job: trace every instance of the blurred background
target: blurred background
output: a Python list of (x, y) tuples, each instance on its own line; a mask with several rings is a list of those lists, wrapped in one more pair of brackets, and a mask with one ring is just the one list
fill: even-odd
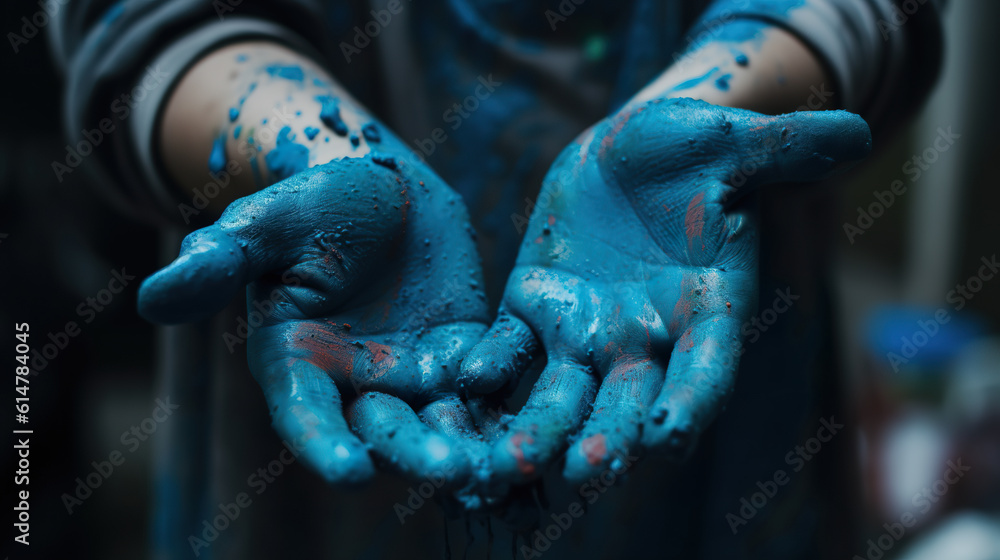
[[(844, 225), (836, 256), (837, 310), (843, 380), (857, 423), (857, 471), (863, 495), (863, 538), (855, 548), (873, 558), (956, 560), (1000, 559), (1000, 271), (995, 264), (1000, 247), (1000, 182), (993, 166), (1000, 162), (998, 77), (1000, 3), (989, 0), (954, 0), (946, 13), (946, 46), (944, 71), (925, 109), (846, 184), (839, 211)], [(60, 127), (61, 85), (42, 35), (21, 46), (16, 57), (5, 46), (0, 139), (0, 333), (16, 322), (30, 321), (37, 374), (31, 378), (32, 425), (31, 480), (32, 551), (37, 557), (144, 558), (151, 529), (150, 444), (143, 440), (80, 507), (67, 508), (63, 496), (113, 450), (122, 448), (121, 434), (151, 415), (154, 391), (155, 331), (135, 314), (138, 282), (157, 268), (160, 240), (155, 230), (115, 213), (94, 196), (82, 171), (56, 179), (51, 163), (64, 157), (65, 144)], [(18, 30), (34, 2), (5, 2), (1, 30)], [(136, 277), (118, 294), (108, 288), (114, 271)], [(4, 473), (14, 472), (14, 454), (4, 452)], [(2, 391), (13, 399), (13, 383), (6, 382)], [(3, 449), (12, 450), (9, 431)]]

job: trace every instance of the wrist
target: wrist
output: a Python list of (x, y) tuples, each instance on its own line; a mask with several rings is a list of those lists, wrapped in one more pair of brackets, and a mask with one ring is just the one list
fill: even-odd
[[(384, 131), (342, 87), (318, 65), (300, 54), (277, 44), (257, 42), (230, 45), (216, 50), (199, 61), (185, 74), (165, 104), (160, 121), (160, 154), (166, 173), (185, 198), (202, 203), (196, 208), (218, 214), (233, 200), (250, 194), (308, 168), (345, 157), (360, 157), (378, 148)], [(216, 194), (210, 198), (198, 192), (209, 190)]]

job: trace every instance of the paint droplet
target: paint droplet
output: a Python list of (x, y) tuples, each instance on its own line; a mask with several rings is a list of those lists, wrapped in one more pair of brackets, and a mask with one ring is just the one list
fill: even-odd
[(728, 91), (730, 88), (729, 80), (731, 79), (732, 75), (730, 74), (726, 74), (716, 79), (715, 84), (717, 88), (723, 91)]
[(320, 120), (336, 134), (339, 136), (346, 136), (348, 132), (348, 128), (342, 119), (340, 113), (339, 103), (337, 99), (331, 96), (323, 95), (315, 98), (321, 105), (320, 116)]
[(209, 169), (211, 173), (216, 174), (221, 173), (225, 168), (227, 160), (226, 161), (225, 141), (226, 143), (225, 135), (221, 134), (215, 139), (209, 159)]
[(312, 140), (317, 136), (320, 131), (317, 127), (306, 127), (304, 130), (304, 134), (306, 135), (307, 139)]
[(362, 127), (362, 133), (368, 142), (373, 142), (377, 143), (381, 140), (379, 131), (377, 127), (374, 123), (368, 123)]
[(239, 109), (234, 107), (229, 109), (229, 113), (228, 114), (230, 122), (234, 122), (239, 116)]

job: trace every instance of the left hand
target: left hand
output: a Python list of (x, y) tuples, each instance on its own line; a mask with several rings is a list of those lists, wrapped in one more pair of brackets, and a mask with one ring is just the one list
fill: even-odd
[(657, 100), (626, 110), (587, 131), (558, 157), (545, 180), (540, 198), (553, 201), (545, 208), (536, 206), (494, 324), (461, 364), (464, 385), (474, 392), (493, 393), (523, 372), (540, 345), (548, 361), (528, 400), (491, 452), (494, 481), (517, 484), (538, 476), (582, 426), (567, 454), (564, 476), (580, 483), (610, 466), (616, 457), (645, 447), (664, 448), (679, 458), (687, 454), (699, 434), (721, 409), (732, 390), (741, 349), (740, 328), (754, 312), (757, 289), (757, 216), (743, 195), (766, 183), (818, 180), (867, 156), (871, 145), (870, 131), (861, 117), (842, 111), (802, 112), (774, 117), (687, 99)]

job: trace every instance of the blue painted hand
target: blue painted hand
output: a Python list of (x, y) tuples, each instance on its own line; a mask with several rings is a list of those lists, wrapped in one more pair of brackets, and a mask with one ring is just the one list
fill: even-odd
[(249, 309), (263, 309), (264, 321), (247, 340), (250, 369), (265, 393), (276, 430), (285, 440), (305, 448), (301, 458), (333, 484), (357, 484), (370, 478), (375, 470), (368, 450), (390, 468), (410, 478), (440, 480), (453, 489), (475, 482), (489, 454), (457, 392), (456, 378), (461, 358), (484, 333), (488, 320), (479, 263), (465, 208), (460, 198), (424, 166), (374, 154), (310, 168), (253, 195), (235, 201), (215, 225), (193, 232), (184, 241), (178, 259), (143, 282), (138, 300), (141, 315), (164, 324), (191, 321), (216, 313), (247, 285)]
[(548, 361), (528, 400), (490, 453), (496, 483), (521, 483), (534, 477), (568, 445), (564, 476), (578, 482), (600, 473), (624, 454), (653, 447), (683, 458), (731, 393), (741, 351), (740, 326), (753, 315), (757, 288), (757, 218), (750, 192), (764, 183), (818, 180), (865, 157), (870, 152), (870, 131), (861, 117), (841, 111), (805, 112), (773, 117), (687, 99), (653, 101), (625, 111), (596, 125), (560, 154), (541, 187), (551, 204), (535, 209), (494, 325), (461, 364), (464, 384), (474, 392), (488, 395), (517, 378), (541, 349)]

